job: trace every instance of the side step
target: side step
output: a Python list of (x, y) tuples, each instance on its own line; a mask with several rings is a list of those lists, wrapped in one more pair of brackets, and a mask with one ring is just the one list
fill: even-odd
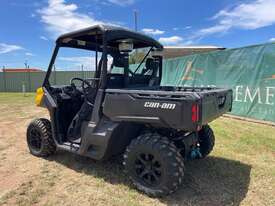
[(69, 142), (65, 142), (61, 145), (58, 145), (58, 149), (59, 147), (60, 149), (75, 153), (79, 154), (77, 153), (79, 153), (80, 144), (76, 143)]

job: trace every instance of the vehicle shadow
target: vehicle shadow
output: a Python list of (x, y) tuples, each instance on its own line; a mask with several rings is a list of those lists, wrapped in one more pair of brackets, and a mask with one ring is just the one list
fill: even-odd
[[(183, 185), (175, 193), (163, 198), (158, 199), (165, 204), (175, 206), (186, 205), (201, 205), (199, 206), (208, 205), (214, 206), (229, 205), (239, 205), (246, 195), (249, 187), (251, 166), (238, 161), (217, 157), (211, 156), (203, 160), (196, 160), (187, 162), (185, 168), (185, 175)], [(95, 177), (99, 177), (112, 184), (124, 184), (132, 188), (133, 186), (122, 172), (123, 169), (120, 163), (120, 159), (118, 158), (103, 162), (97, 162), (85, 157), (83, 157), (65, 152), (58, 152), (57, 154), (49, 158), (50, 161), (55, 161), (77, 172), (81, 172)]]

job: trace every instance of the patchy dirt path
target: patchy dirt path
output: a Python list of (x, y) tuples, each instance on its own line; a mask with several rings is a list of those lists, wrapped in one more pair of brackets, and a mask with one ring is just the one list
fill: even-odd
[(135, 190), (123, 173), (120, 165), (116, 159), (105, 162), (96, 162), (90, 159), (63, 152), (60, 152), (46, 159), (34, 157), (28, 151), (25, 139), (26, 127), (33, 118), (48, 116), (46, 110), (34, 106), (32, 94), (25, 98), (20, 94), (0, 94), (0, 205), (103, 205), (134, 205), (173, 205), (209, 205), (213, 206), (230, 205), (275, 205), (274, 197), (275, 193), (275, 127), (222, 118), (212, 124), (216, 135), (216, 146), (212, 155), (204, 160), (186, 162), (186, 172), (183, 186), (174, 194), (164, 198), (157, 199), (151, 198)]
[[(0, 198), (5, 196), (15, 189), (19, 187), (30, 179), (30, 177), (37, 175), (40, 172), (39, 167), (42, 163), (36, 158), (30, 156), (26, 146), (25, 135), (27, 126), (30, 120), (27, 114), (16, 107), (11, 108), (11, 104), (2, 110), (2, 114), (0, 118), (0, 179)], [(32, 107), (26, 108), (28, 110)], [(46, 112), (40, 112), (41, 114)]]

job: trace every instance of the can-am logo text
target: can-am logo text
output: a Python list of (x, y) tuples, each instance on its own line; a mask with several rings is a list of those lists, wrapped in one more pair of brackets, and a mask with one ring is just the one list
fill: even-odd
[(168, 109), (172, 110), (175, 109), (176, 105), (176, 104), (171, 103), (167, 103), (151, 102), (145, 102), (144, 105), (144, 107), (149, 108), (157, 108), (164, 109)]

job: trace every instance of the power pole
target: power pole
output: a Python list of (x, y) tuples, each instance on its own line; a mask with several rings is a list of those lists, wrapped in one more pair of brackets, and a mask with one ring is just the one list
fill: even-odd
[[(138, 11), (136, 10), (134, 10), (134, 16), (135, 30), (137, 33), (138, 29)], [(138, 52), (137, 48), (135, 51), (135, 55), (134, 60), (136, 64), (136, 57)]]
[(138, 29), (138, 24), (137, 26), (138, 22), (138, 11), (136, 10), (134, 10), (134, 16), (135, 30), (137, 33)]
[(24, 65), (25, 63), (25, 68), (28, 69), (29, 68), (28, 61), (29, 60), (25, 60)]
[(31, 81), (30, 70), (29, 65), (27, 60), (26, 59), (25, 63), (24, 63), (26, 68), (28, 72), (28, 92), (31, 92)]

